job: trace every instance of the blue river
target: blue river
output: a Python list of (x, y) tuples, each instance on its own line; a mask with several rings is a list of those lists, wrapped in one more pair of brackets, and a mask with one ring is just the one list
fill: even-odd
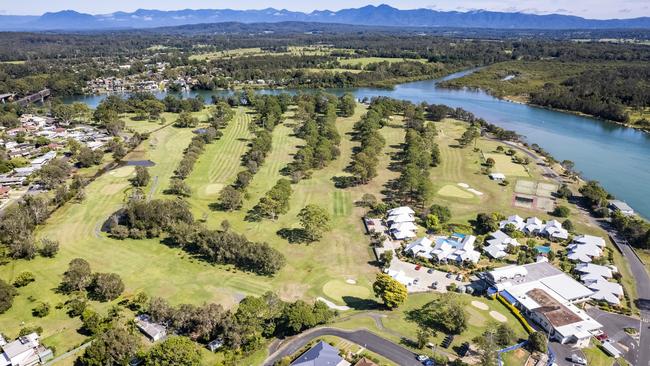
[[(530, 143), (536, 143), (560, 161), (567, 159), (573, 161), (577, 170), (587, 179), (597, 180), (610, 192), (618, 198), (627, 202), (642, 216), (650, 218), (650, 134), (597, 119), (501, 100), (479, 90), (442, 88), (437, 86), (438, 81), (452, 79), (465, 75), (474, 70), (469, 70), (440, 79), (405, 83), (397, 85), (393, 89), (370, 88), (336, 89), (326, 89), (325, 91), (339, 95), (345, 92), (352, 92), (357, 98), (384, 96), (416, 102), (443, 104), (453, 107), (460, 107), (501, 127), (515, 131), (521, 135)], [(66, 98), (64, 102), (83, 102), (94, 108), (106, 95), (90, 95)], [(191, 91), (181, 94), (185, 97), (204, 96), (207, 102), (212, 94), (225, 95), (229, 91)], [(261, 93), (273, 94), (283, 92), (295, 93), (304, 90), (260, 90)], [(157, 92), (157, 96), (161, 98), (165, 96), (166, 92)]]

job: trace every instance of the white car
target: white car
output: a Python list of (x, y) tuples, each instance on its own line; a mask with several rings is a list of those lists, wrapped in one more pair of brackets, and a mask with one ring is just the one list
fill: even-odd
[(575, 354), (572, 354), (570, 358), (570, 361), (576, 364), (586, 366), (587, 364), (587, 360)]
[(429, 357), (425, 355), (418, 355), (417, 358), (418, 361), (423, 362), (429, 359)]

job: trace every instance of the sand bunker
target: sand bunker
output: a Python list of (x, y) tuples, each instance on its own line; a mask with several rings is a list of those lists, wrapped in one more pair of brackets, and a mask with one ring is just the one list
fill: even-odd
[(457, 183), (457, 185), (461, 187), (466, 189), (470, 187), (468, 184), (464, 183)]
[(481, 310), (487, 310), (489, 309), (488, 305), (484, 303), (479, 301), (473, 300), (471, 303), (471, 305)]
[(472, 188), (468, 188), (470, 189), (466, 189), (470, 192), (478, 196), (482, 196), (483, 194), (483, 193)]
[(348, 279), (347, 278), (346, 283), (351, 284), (353, 285), (357, 283), (356, 280), (352, 279)]
[(490, 311), (489, 313), (491, 317), (492, 317), (499, 322), (503, 323), (506, 322), (507, 322), (507, 317), (500, 313), (496, 311)]
[(327, 305), (330, 309), (332, 309), (340, 311), (345, 311), (350, 310), (350, 307), (346, 306), (337, 305), (334, 303), (322, 297), (317, 297), (316, 299), (319, 301), (321, 301)]

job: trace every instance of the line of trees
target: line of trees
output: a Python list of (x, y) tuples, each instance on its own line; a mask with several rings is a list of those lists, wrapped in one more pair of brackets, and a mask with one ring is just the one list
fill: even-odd
[(260, 221), (263, 219), (269, 219), (276, 220), (279, 216), (288, 212), (290, 207), (290, 199), (292, 192), (291, 183), (288, 179), (281, 178), (276, 183), (260, 200), (257, 205), (252, 208), (247, 214), (246, 219), (250, 221)]
[(96, 337), (91, 344), (77, 360), (77, 364), (84, 366), (116, 364), (126, 364), (137, 357), (143, 360), (145, 365), (167, 365), (196, 366), (201, 363), (201, 356), (197, 342), (205, 344), (215, 339), (223, 340), (226, 362), (234, 362), (241, 356), (255, 351), (271, 338), (290, 336), (329, 321), (337, 314), (320, 301), (311, 304), (300, 300), (293, 302), (282, 301), (275, 293), (268, 292), (260, 296), (247, 296), (239, 304), (236, 310), (226, 310), (221, 305), (209, 303), (201, 305), (183, 304), (172, 306), (164, 299), (156, 297), (150, 299), (141, 292), (128, 302), (127, 306), (138, 313), (147, 314), (155, 321), (166, 326), (169, 333), (175, 334), (147, 350), (143, 349), (135, 330), (124, 321), (119, 308), (112, 308), (105, 317), (87, 308), (81, 316), (84, 329)]
[(377, 166), (380, 154), (386, 143), (385, 140), (379, 131), (385, 125), (387, 120), (395, 111), (395, 107), (391, 100), (387, 98), (375, 98), (371, 103), (367, 113), (354, 126), (355, 133), (354, 138), (360, 142), (360, 146), (354, 153), (349, 169), (352, 174), (356, 184), (366, 184), (377, 175)]
[(433, 188), (429, 174), (430, 168), (439, 164), (439, 151), (435, 139), (437, 132), (435, 127), (432, 122), (426, 121), (424, 114), (425, 110), (423, 106), (415, 106), (409, 103), (404, 110), (404, 116), (406, 128), (406, 134), (403, 153), (402, 154), (402, 171), (400, 177), (395, 181), (397, 197), (400, 202), (405, 203), (415, 203), (423, 206), (431, 196)]
[(265, 243), (251, 242), (244, 236), (231, 231), (228, 224), (224, 224), (222, 230), (209, 230), (194, 220), (187, 203), (181, 199), (167, 200), (156, 200), (146, 201), (138, 198), (129, 200), (126, 206), (111, 217), (106, 224), (111, 236), (117, 239), (124, 239), (128, 237), (138, 239), (159, 237), (163, 233), (168, 233), (164, 241), (169, 245), (176, 246), (210, 263), (235, 265), (236, 267), (262, 275), (274, 275), (285, 263), (285, 257), (278, 251)]
[(304, 178), (309, 178), (311, 170), (324, 168), (330, 162), (336, 159), (340, 154), (339, 146), (341, 138), (336, 126), (337, 111), (339, 99), (332, 95), (324, 93), (320, 93), (313, 95), (301, 95), (296, 98), (298, 106), (296, 113), (296, 119), (301, 120), (302, 124), (296, 131), (296, 136), (306, 141), (304, 145), (294, 154), (294, 160), (284, 169), (284, 173), (291, 176), (293, 182), (297, 182)]

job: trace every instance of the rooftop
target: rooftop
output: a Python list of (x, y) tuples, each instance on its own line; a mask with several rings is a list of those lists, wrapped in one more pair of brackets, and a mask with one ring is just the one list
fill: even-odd
[(582, 319), (568, 308), (541, 289), (536, 288), (526, 292), (527, 295), (540, 305), (535, 311), (539, 312), (545, 316), (555, 328), (575, 323), (582, 321)]

